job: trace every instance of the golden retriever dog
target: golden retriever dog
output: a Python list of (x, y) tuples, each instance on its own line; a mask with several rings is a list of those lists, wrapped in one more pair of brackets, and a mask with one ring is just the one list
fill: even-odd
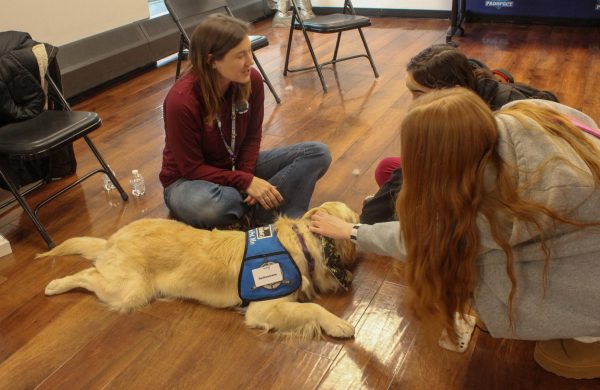
[[(212, 307), (223, 308), (240, 306), (242, 301), (238, 293), (238, 278), (246, 244), (245, 232), (235, 231), (197, 229), (173, 220), (163, 219), (141, 219), (121, 228), (107, 240), (89, 237), (70, 238), (55, 248), (36, 257), (79, 255), (92, 261), (94, 266), (69, 276), (51, 281), (45, 289), (45, 295), (57, 295), (76, 288), (83, 288), (96, 294), (99, 299), (114, 309), (121, 310), (135, 309), (147, 304), (154, 298), (182, 298), (195, 300)], [(303, 338), (318, 337), (324, 332), (332, 337), (347, 338), (354, 335), (353, 325), (331, 313), (318, 304), (306, 302), (320, 293), (336, 292), (342, 286), (329, 267), (321, 237), (310, 232), (308, 227), (310, 216), (320, 209), (354, 224), (358, 222), (357, 214), (341, 202), (327, 202), (320, 206), (312, 209), (299, 219), (280, 217), (273, 225), (281, 243), (291, 256), (301, 273), (301, 287), (290, 295), (270, 300), (250, 302), (245, 313), (246, 324), (251, 327), (272, 330)], [(356, 259), (355, 245), (349, 240), (331, 240), (337, 252), (338, 261), (348, 275)]]

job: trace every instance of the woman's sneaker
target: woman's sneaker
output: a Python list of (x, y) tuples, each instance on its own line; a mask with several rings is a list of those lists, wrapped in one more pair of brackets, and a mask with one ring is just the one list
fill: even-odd
[(534, 359), (544, 369), (557, 375), (568, 378), (585, 379), (600, 378), (600, 342), (590, 343), (584, 343), (571, 339), (556, 339), (558, 340), (540, 341), (536, 342), (534, 353)]

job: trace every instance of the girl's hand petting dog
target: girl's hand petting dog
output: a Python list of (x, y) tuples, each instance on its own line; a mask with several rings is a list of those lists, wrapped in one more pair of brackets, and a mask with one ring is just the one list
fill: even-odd
[(312, 214), (309, 229), (310, 231), (334, 239), (350, 239), (351, 234), (352, 232), (353, 224), (345, 221), (320, 210)]

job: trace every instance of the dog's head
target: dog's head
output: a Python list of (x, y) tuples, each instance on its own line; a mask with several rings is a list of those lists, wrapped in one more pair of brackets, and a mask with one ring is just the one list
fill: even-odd
[[(320, 272), (315, 272), (314, 281), (318, 290), (322, 292), (334, 291), (341, 287), (348, 288), (353, 276), (349, 270), (356, 262), (356, 247), (349, 239), (337, 239), (335, 240), (318, 236), (322, 250), (320, 256), (316, 256), (322, 261)], [(353, 224), (358, 223), (358, 215), (344, 203), (340, 202), (326, 202), (319, 206), (307, 211), (302, 218), (308, 220), (316, 212), (320, 210)]]

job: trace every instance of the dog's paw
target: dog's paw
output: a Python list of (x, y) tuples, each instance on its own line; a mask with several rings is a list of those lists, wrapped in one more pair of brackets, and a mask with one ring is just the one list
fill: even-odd
[(49, 283), (48, 284), (45, 289), (45, 295), (49, 296), (59, 294), (63, 292), (61, 288), (61, 283), (60, 279), (57, 279), (53, 280)]
[(327, 321), (327, 323), (321, 325), (325, 333), (333, 337), (340, 338), (350, 338), (354, 336), (354, 326), (350, 323), (344, 320), (340, 319), (336, 317), (334, 321)]

